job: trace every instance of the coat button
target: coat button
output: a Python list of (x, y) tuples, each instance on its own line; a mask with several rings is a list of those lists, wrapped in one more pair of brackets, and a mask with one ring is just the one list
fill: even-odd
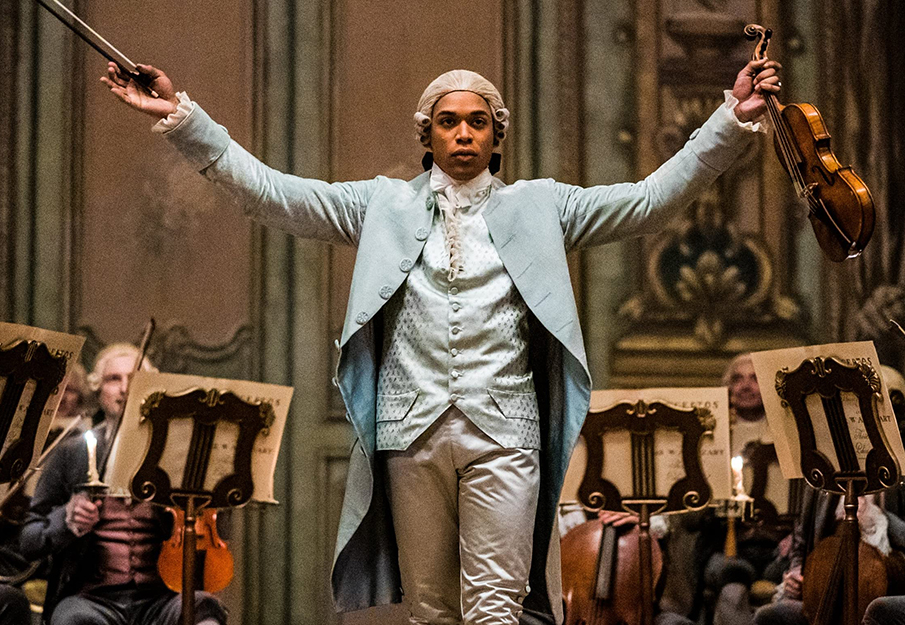
[(368, 322), (369, 316), (366, 312), (365, 312), (361, 312), (356, 316), (355, 320), (359, 325), (363, 325)]
[(421, 227), (416, 230), (415, 234), (415, 238), (420, 241), (424, 241), (428, 237), (429, 233), (428, 229), (424, 227)]
[(408, 272), (414, 267), (414, 262), (409, 258), (404, 258), (400, 261), (399, 266), (400, 270), (404, 272)]
[(392, 296), (394, 291), (392, 287), (388, 285), (383, 285), (379, 291), (379, 295), (382, 299), (387, 300)]

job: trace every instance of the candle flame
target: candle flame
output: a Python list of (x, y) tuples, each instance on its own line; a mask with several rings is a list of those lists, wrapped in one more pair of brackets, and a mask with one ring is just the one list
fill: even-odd
[(744, 463), (742, 456), (734, 456), (731, 460), (731, 466), (734, 471), (740, 471), (743, 469)]
[(92, 431), (90, 430), (89, 430), (84, 433), (84, 436), (86, 440), (89, 444), (93, 443), (96, 444), (96, 438)]

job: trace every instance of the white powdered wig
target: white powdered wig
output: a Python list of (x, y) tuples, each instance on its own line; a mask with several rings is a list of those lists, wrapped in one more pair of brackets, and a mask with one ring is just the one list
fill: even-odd
[[(95, 393), (99, 390), (103, 382), (103, 378), (107, 364), (111, 360), (119, 357), (130, 356), (136, 360), (140, 357), (141, 353), (138, 347), (129, 343), (113, 343), (103, 348), (98, 354), (95, 360), (93, 371), (87, 375), (87, 381), (89, 389)], [(146, 357), (142, 362), (141, 371), (148, 371), (157, 372), (158, 370)]]
[(504, 139), (509, 125), (510, 112), (505, 107), (500, 93), (492, 83), (478, 73), (467, 70), (452, 70), (441, 75), (428, 85), (418, 102), (418, 111), (414, 115), (417, 137), (423, 146), (430, 148), (431, 118), (434, 106), (443, 96), (456, 91), (466, 91), (474, 93), (485, 99), (492, 110), (494, 135), (494, 147), (498, 147)]

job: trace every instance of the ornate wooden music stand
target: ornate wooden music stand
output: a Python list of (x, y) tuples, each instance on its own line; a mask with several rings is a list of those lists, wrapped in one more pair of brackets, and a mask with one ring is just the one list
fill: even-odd
[[(857, 517), (858, 497), (894, 486), (899, 478), (899, 468), (884, 434), (875, 405), (880, 396), (881, 382), (877, 373), (867, 362), (851, 366), (830, 358), (817, 357), (805, 360), (793, 371), (782, 369), (776, 373), (775, 387), (784, 407), (791, 410), (799, 435), (801, 469), (808, 484), (814, 488), (844, 496), (844, 517), (840, 531), (842, 543), (833, 572), (841, 572), (830, 581), (831, 588), (841, 585), (843, 596), (843, 624), (856, 625), (861, 621), (858, 612), (858, 553), (860, 533)], [(806, 401), (812, 395), (818, 396), (821, 402), (838, 465), (834, 466), (825, 450), (819, 449), (813, 423), (821, 417), (810, 413)], [(841, 392), (852, 393), (857, 399), (859, 414), (868, 439), (854, 442), (847, 420), (859, 418), (845, 414)], [(839, 622), (832, 602), (824, 602), (813, 617), (815, 625)], [(868, 449), (863, 469), (858, 459), (859, 452)]]
[(33, 388), (17, 438), (7, 448), (0, 459), (0, 483), (12, 482), (21, 477), (32, 463), (36, 438), (41, 420), (53, 392), (64, 379), (66, 372), (66, 357), (52, 355), (44, 343), (31, 340), (22, 340), (5, 349), (0, 349), (0, 378), (5, 379), (0, 400), (0, 441), (5, 441), (10, 434), (10, 430), (28, 383), (33, 382)]
[[(590, 411), (581, 432), (587, 444), (587, 467), (578, 492), (579, 500), (588, 511), (597, 512), (603, 510), (632, 512), (639, 516), (639, 536), (640, 568), (642, 594), (641, 621), (644, 625), (652, 625), (654, 608), (653, 568), (651, 552), (650, 518), (652, 514), (683, 512), (704, 508), (711, 496), (711, 488), (704, 475), (700, 457), (700, 444), (705, 433), (713, 431), (715, 420), (707, 409), (699, 408), (682, 410), (661, 402), (648, 403), (642, 400), (635, 403), (624, 402), (602, 411)], [(604, 433), (616, 430), (627, 430), (630, 434), (631, 453), (632, 490), (630, 494), (622, 494), (614, 483), (602, 477), (604, 458)], [(684, 476), (669, 487), (668, 492), (662, 494), (663, 485), (657, 484), (656, 476), (655, 433), (660, 430), (681, 432)]]
[[(254, 491), (252, 472), (252, 452), (257, 435), (271, 426), (275, 414), (270, 403), (250, 403), (229, 392), (222, 392), (216, 389), (195, 389), (176, 395), (155, 392), (144, 399), (140, 407), (141, 420), (149, 422), (151, 429), (150, 445), (142, 463), (131, 482), (131, 492), (137, 499), (168, 507), (175, 507), (184, 511), (183, 539), (182, 624), (195, 625), (195, 577), (196, 541), (195, 524), (198, 512), (204, 508), (232, 508), (242, 506), (250, 500)], [(176, 419), (191, 419), (192, 433), (179, 486), (173, 487), (170, 474), (160, 465), (167, 445), (170, 422)], [(211, 488), (207, 488), (209, 465), (218, 423), (229, 423), (239, 427), (230, 473), (220, 477)]]

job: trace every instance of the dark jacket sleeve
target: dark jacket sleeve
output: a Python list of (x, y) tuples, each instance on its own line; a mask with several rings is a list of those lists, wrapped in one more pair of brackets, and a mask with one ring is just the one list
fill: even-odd
[(30, 508), (20, 535), (20, 545), (23, 555), (28, 558), (35, 559), (58, 553), (77, 538), (65, 525), (65, 508), (78, 482), (73, 476), (87, 473), (87, 454), (79, 436), (64, 443), (51, 455), (41, 473)]

